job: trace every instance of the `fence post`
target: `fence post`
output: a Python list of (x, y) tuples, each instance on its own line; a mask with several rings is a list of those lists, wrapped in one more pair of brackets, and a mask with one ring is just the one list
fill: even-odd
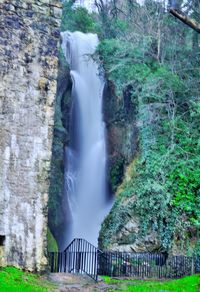
[(77, 242), (77, 247), (76, 262), (76, 273), (79, 273), (80, 269), (80, 239), (77, 239), (78, 243)]
[(195, 274), (195, 262), (194, 257), (193, 255), (191, 262), (191, 275)]
[(51, 261), (51, 271), (53, 274), (54, 270), (54, 253), (53, 252), (49, 254), (52, 256), (50, 257)]

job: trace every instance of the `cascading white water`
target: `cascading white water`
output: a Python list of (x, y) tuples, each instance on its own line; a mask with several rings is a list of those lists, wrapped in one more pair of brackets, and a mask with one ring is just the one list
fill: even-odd
[(104, 80), (103, 76), (99, 74), (98, 64), (93, 60), (92, 56), (98, 44), (98, 38), (96, 34), (84, 34), (80, 32), (61, 32), (62, 40), (62, 48), (67, 61), (70, 66), (70, 72), (73, 84), (72, 90), (73, 104), (73, 108), (71, 116), (71, 130), (70, 137), (71, 141), (70, 146), (66, 149), (65, 166), (65, 192), (67, 197), (69, 214), (66, 215), (71, 217), (71, 233), (68, 237), (69, 241), (74, 238), (84, 238), (96, 246), (101, 223), (109, 209), (109, 204), (106, 198), (106, 154), (105, 129), (102, 112), (102, 99), (104, 84)]

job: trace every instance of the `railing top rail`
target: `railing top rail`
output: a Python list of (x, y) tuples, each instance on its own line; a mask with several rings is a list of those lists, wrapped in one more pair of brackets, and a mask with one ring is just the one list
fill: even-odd
[(75, 239), (77, 238), (73, 239), (63, 251), (63, 252), (67, 250), (69, 247), (73, 245), (73, 243), (77, 240)]
[(85, 242), (86, 243), (95, 250), (98, 251), (103, 252), (100, 250), (95, 246), (86, 240), (82, 238), (74, 238), (70, 244), (65, 248), (63, 252), (67, 251), (70, 247), (77, 243), (77, 241), (81, 242)]

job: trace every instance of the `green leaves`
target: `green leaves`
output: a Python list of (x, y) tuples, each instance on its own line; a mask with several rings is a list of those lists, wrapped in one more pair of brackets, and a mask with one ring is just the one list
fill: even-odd
[[(174, 71), (169, 64), (161, 64), (149, 57), (146, 49), (150, 43), (146, 43), (146, 47), (141, 48), (139, 42), (134, 44), (120, 39), (110, 39), (101, 42), (98, 49), (100, 56), (108, 77), (115, 84), (117, 95), (122, 96), (128, 86), (132, 86), (132, 100), (136, 109), (139, 127), (140, 157), (137, 162), (134, 174), (129, 181), (123, 183), (118, 197), (111, 213), (107, 218), (103, 227), (101, 236), (108, 244), (113, 236), (127, 223), (131, 216), (140, 218), (140, 235), (144, 235), (153, 230), (158, 232), (163, 248), (170, 248), (177, 225), (184, 228), (197, 228), (200, 223), (200, 161), (198, 157), (200, 153), (199, 127), (200, 123), (200, 108), (199, 103), (193, 96), (193, 91), (188, 92), (189, 77), (183, 80), (182, 75)], [(116, 215), (123, 221), (123, 225), (116, 219)], [(107, 235), (105, 229), (109, 230)], [(130, 200), (129, 205), (126, 201)]]
[(117, 40), (119, 39), (112, 39), (108, 40), (105, 40), (100, 43), (98, 50), (104, 66), (108, 74), (108, 78), (114, 82), (116, 86), (117, 94), (122, 95), (125, 88), (129, 85), (134, 86), (136, 82), (138, 85), (144, 82), (145, 78), (150, 74), (151, 70), (148, 65), (143, 62), (143, 56), (142, 51), (136, 46), (128, 42)]
[(95, 24), (93, 17), (85, 8), (81, 7), (74, 8), (73, 5), (73, 1), (69, 0), (71, 1), (64, 1), (63, 6), (63, 10), (61, 27), (61, 31), (69, 30), (72, 31), (77, 31), (77, 30), (85, 33), (90, 32), (95, 32), (96, 29)]
[(156, 71), (152, 71), (147, 78), (145, 84), (144, 82), (140, 95), (142, 99), (143, 97), (143, 102), (161, 102), (166, 101), (171, 98), (172, 95), (177, 97), (177, 93), (182, 90), (183, 86), (182, 82), (179, 77), (164, 66), (159, 66)]
[(174, 206), (178, 208), (180, 212), (184, 212), (190, 217), (190, 222), (196, 224), (200, 223), (200, 211), (199, 213), (200, 205), (200, 192), (199, 194), (200, 186), (200, 169), (197, 164), (195, 168), (191, 167), (190, 163), (186, 162), (186, 163), (176, 168), (170, 175), (169, 179), (173, 182), (172, 189), (174, 194), (172, 202)]

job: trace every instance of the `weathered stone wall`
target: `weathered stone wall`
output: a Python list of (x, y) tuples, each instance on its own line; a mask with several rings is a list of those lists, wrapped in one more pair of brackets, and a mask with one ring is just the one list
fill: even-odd
[(52, 138), (52, 132), (54, 121), (54, 101), (56, 92), (57, 64), (57, 49), (59, 38), (59, 30), (61, 11), (61, 3), (57, 0), (0, 0), (0, 123), (0, 235), (5, 235), (4, 257), (7, 264), (26, 268), (30, 270), (43, 270), (46, 264), (46, 246), (47, 212), (48, 191), (49, 183), (48, 179), (50, 167)]

